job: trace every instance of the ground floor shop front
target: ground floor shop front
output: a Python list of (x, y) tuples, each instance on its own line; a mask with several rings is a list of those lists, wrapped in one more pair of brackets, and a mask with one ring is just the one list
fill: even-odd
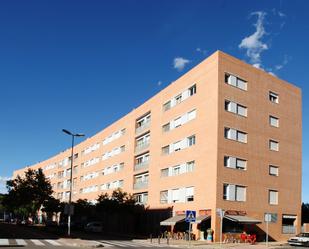
[(298, 216), (294, 214), (280, 214), (268, 213), (250, 213), (245, 211), (231, 210), (226, 210), (223, 215), (217, 210), (206, 209), (208, 210), (196, 210), (196, 221), (191, 223), (186, 222), (185, 210), (179, 211), (175, 211), (173, 216), (160, 222), (162, 232), (163, 236), (168, 236), (175, 239), (189, 239), (189, 235), (191, 240), (205, 240), (209, 242), (219, 242), (220, 240), (224, 243), (239, 242), (248, 242), (250, 243), (266, 241), (285, 241), (294, 234), (300, 232), (300, 228)]

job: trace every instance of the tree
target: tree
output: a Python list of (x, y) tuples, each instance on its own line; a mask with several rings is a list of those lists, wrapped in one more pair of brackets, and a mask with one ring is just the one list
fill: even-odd
[(45, 176), (41, 168), (37, 170), (29, 169), (25, 172), (25, 177), (17, 176), (15, 179), (7, 181), (7, 185), (8, 193), (4, 198), (4, 204), (6, 209), (14, 213), (23, 217), (34, 216), (37, 212), (42, 206), (45, 201), (50, 199), (53, 192), (52, 187), (49, 181)]

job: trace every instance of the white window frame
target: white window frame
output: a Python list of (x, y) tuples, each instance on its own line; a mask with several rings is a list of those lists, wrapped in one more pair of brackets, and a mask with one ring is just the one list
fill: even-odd
[(269, 115), (269, 122), (270, 126), (275, 127), (277, 127), (278, 129), (279, 125), (279, 118), (275, 117), (276, 116)]
[(273, 151), (277, 151), (278, 153), (279, 149), (279, 142), (275, 140), (271, 139), (269, 141), (269, 150)]
[(269, 100), (270, 102), (278, 104), (279, 102), (279, 95), (278, 94), (271, 91), (269, 91)]
[(274, 176), (279, 176), (279, 167), (278, 166), (270, 165), (269, 166), (269, 175)]
[(225, 75), (225, 83), (232, 86), (242, 90), (247, 91), (247, 81), (244, 80), (232, 74), (226, 72)]
[[(247, 187), (245, 186), (232, 184), (224, 183), (223, 186), (223, 199), (229, 201), (245, 202), (246, 200), (246, 195)], [(243, 191), (243, 199), (241, 199), (240, 193), (240, 191)]]
[(269, 199), (268, 203), (271, 205), (278, 205), (279, 201), (279, 192), (276, 190), (269, 190), (268, 193), (268, 201)]
[[(224, 127), (224, 137), (227, 139), (240, 142), (243, 143), (247, 143), (247, 133), (239, 130), (237, 130), (233, 128), (228, 127)], [(242, 141), (240, 137), (243, 135), (244, 137), (244, 141)]]
[[(241, 158), (230, 156), (224, 156), (224, 166), (228, 168), (242, 170), (246, 170), (247, 168), (247, 160)], [(241, 165), (243, 162), (244, 166)]]
[[(225, 110), (228, 112), (230, 112), (238, 115), (243, 117), (247, 117), (247, 107), (243, 105), (237, 103), (229, 100), (225, 100)], [(241, 111), (242, 109), (243, 111), (243, 112)]]

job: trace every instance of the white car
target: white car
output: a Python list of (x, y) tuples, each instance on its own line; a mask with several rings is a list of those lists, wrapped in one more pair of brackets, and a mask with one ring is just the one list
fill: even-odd
[(301, 233), (293, 237), (289, 238), (288, 242), (290, 245), (297, 246), (309, 246), (309, 233), (307, 232), (305, 233)]
[(85, 231), (90, 232), (92, 232), (99, 233), (103, 231), (103, 227), (101, 222), (92, 222), (88, 223), (85, 227)]

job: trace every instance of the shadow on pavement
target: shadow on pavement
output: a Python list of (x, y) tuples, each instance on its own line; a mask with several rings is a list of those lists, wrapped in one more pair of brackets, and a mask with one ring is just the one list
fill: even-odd
[(59, 227), (57, 226), (53, 227), (37, 226), (36, 225), (32, 226), (28, 226), (20, 225), (5, 223), (0, 223), (0, 238), (11, 239), (45, 239), (56, 240), (62, 238), (66, 238), (88, 240), (124, 240), (141, 239), (145, 239), (145, 237), (134, 236), (126, 235), (107, 234), (106, 232), (98, 233), (85, 233), (87, 232), (73, 230), (70, 237), (67, 236), (67, 229), (63, 227)]

